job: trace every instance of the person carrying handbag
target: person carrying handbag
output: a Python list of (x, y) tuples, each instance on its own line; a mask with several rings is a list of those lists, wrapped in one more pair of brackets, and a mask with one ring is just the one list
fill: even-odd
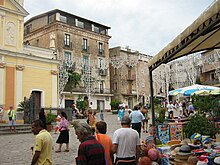
[[(16, 132), (15, 123), (16, 116), (15, 111), (13, 108), (13, 106), (11, 105), (8, 112), (9, 124), (11, 133), (12, 131)], [(12, 129), (13, 126), (13, 131)]]

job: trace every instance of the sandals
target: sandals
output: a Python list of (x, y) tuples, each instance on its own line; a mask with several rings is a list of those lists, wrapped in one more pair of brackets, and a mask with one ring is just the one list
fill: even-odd
[(64, 150), (64, 152), (69, 152), (69, 150)]
[(61, 152), (62, 151), (58, 150), (56, 151), (54, 152), (57, 153)]

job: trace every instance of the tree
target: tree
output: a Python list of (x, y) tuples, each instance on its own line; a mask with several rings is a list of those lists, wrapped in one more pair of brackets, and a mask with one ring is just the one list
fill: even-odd
[(204, 96), (194, 95), (192, 98), (193, 104), (196, 109), (197, 110), (202, 114), (206, 114), (210, 116), (211, 118), (215, 117), (216, 118), (220, 118), (220, 104), (218, 100), (219, 100), (219, 97), (218, 97), (211, 95)]
[(75, 72), (74, 72), (70, 70), (68, 73), (69, 76), (68, 81), (65, 87), (65, 91), (68, 91), (73, 92), (73, 89), (77, 87), (79, 84), (80, 86), (81, 79), (81, 75), (79, 73)]

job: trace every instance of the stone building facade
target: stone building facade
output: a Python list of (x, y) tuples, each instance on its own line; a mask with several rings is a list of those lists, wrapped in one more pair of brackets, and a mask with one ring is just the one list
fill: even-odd
[(38, 15), (25, 22), (24, 37), (26, 43), (35, 46), (53, 49), (57, 59), (61, 61), (60, 65), (70, 65), (74, 71), (79, 73), (84, 78), (80, 85), (72, 90), (72, 92), (68, 91), (62, 91), (61, 103), (61, 107), (68, 107), (79, 98), (89, 99), (89, 106), (93, 109), (103, 110), (106, 109), (110, 109), (111, 94), (110, 91), (110, 78), (108, 68), (108, 64), (105, 60), (109, 58), (109, 41), (110, 37), (108, 34), (109, 27), (98, 23), (72, 14), (57, 9)]
[(133, 51), (128, 48), (116, 47), (114, 48), (110, 48), (110, 58), (116, 60), (110, 66), (111, 89), (113, 94), (114, 94), (114, 99), (118, 99), (121, 103), (128, 105), (128, 108), (132, 109), (134, 105), (135, 105), (139, 103), (145, 104), (150, 100), (148, 100), (150, 92), (149, 81), (149, 72), (147, 63), (151, 57), (147, 55), (139, 53), (138, 51)]
[(203, 84), (216, 86), (220, 87), (220, 53), (220, 49), (215, 49), (217, 50), (206, 51), (202, 53), (201, 54), (202, 63), (200, 65), (201, 71), (200, 80)]

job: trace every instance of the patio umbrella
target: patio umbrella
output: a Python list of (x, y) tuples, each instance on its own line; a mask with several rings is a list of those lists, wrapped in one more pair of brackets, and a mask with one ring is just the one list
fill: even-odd
[(209, 93), (212, 95), (219, 95), (220, 93), (220, 89), (216, 89), (214, 90), (213, 90)]
[(198, 91), (194, 92), (190, 95), (210, 95), (211, 91), (209, 90), (200, 90)]
[(169, 92), (168, 94), (172, 96), (174, 96), (180, 94), (184, 95), (185, 96), (190, 96), (194, 93), (198, 91), (202, 91), (200, 90), (206, 91), (204, 90), (209, 91), (211, 91), (216, 89), (220, 89), (220, 88), (212, 86), (202, 85), (194, 84), (196, 85), (193, 85), (185, 87), (170, 91)]

